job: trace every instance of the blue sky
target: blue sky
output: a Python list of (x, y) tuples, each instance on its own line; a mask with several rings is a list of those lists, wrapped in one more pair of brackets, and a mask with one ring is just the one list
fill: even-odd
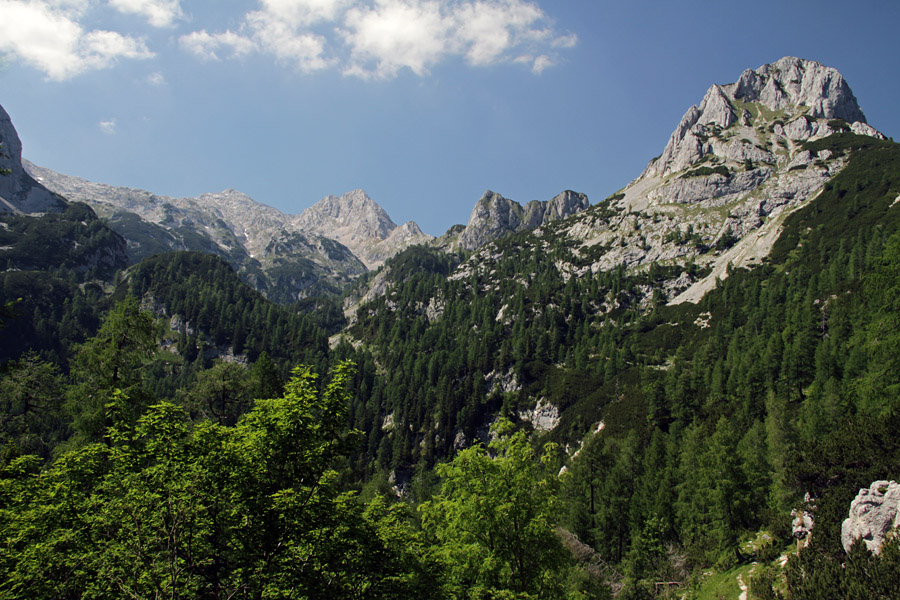
[(412, 219), (434, 236), (467, 219), (474, 203), (488, 188), (521, 202), (548, 199), (567, 188), (585, 192), (595, 203), (629, 183), (662, 148), (684, 112), (714, 83), (734, 82), (742, 72), (790, 54), (839, 68), (854, 91), (870, 123), (888, 136), (900, 136), (900, 48), (896, 43), (900, 1), (783, 1), (778, 2), (541, 0), (0, 0), (0, 99), (20, 133), (26, 158), (58, 172), (178, 197), (234, 188), (288, 213), (298, 213), (322, 197), (363, 187), (399, 223)]

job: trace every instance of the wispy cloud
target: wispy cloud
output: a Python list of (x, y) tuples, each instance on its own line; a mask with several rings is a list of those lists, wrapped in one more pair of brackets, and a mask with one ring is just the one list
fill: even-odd
[(576, 35), (556, 32), (544, 12), (535, 3), (524, 0), (376, 0), (372, 3), (361, 0), (260, 0), (258, 9), (247, 13), (239, 30), (212, 34), (202, 30), (181, 37), (182, 46), (203, 59), (219, 59), (222, 51), (234, 57), (256, 52), (270, 55), (303, 71), (313, 71), (335, 66), (345, 74), (370, 79), (386, 79), (394, 77), (405, 68), (420, 76), (426, 75), (433, 66), (451, 57), (459, 57), (472, 66), (526, 62), (533, 72), (538, 73), (555, 64), (560, 49), (569, 48), (577, 43)]
[(85, 31), (79, 21), (89, 6), (88, 0), (0, 0), (0, 51), (13, 55), (42, 71), (50, 80), (65, 80), (89, 70), (107, 68), (121, 59), (144, 59), (153, 56), (142, 39), (112, 31), (100, 30)]
[(182, 36), (179, 41), (182, 47), (203, 60), (220, 60), (219, 52), (228, 51), (228, 57), (234, 58), (245, 55), (256, 50), (258, 46), (253, 40), (230, 31), (220, 33), (210, 34), (205, 29)]
[(109, 0), (109, 4), (121, 12), (145, 17), (150, 24), (156, 27), (169, 27), (177, 20), (184, 16), (180, 4), (180, 0)]
[(102, 132), (109, 135), (112, 135), (116, 133), (116, 119), (112, 118), (114, 119), (103, 120), (98, 123), (99, 127)]
[(162, 73), (158, 72), (154, 72), (147, 76), (146, 81), (150, 86), (158, 87), (165, 86), (166, 82), (165, 78)]

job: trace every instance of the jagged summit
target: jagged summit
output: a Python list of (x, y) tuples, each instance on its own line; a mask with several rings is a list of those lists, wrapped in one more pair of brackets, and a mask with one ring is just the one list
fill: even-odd
[(759, 143), (759, 135), (739, 137), (755, 143), (756, 147), (726, 149), (709, 138), (720, 137), (721, 132), (736, 127), (752, 130), (761, 126), (778, 125), (789, 140), (802, 141), (827, 135), (842, 127), (833, 120), (845, 121), (855, 133), (884, 137), (866, 124), (866, 119), (846, 81), (837, 70), (814, 61), (785, 56), (774, 63), (743, 71), (737, 82), (724, 85), (715, 84), (710, 87), (699, 106), (693, 106), (687, 111), (671, 136), (661, 156), (651, 161), (640, 177), (667, 176), (692, 166), (711, 153), (737, 160), (764, 160), (766, 151)]
[(379, 266), (389, 257), (410, 245), (429, 241), (433, 238), (423, 233), (415, 222), (410, 221), (399, 227), (392, 221), (387, 212), (361, 189), (356, 189), (339, 196), (328, 195), (292, 219), (293, 225), (300, 229), (317, 233), (338, 241), (352, 250), (370, 270)]
[(344, 234), (372, 238), (385, 239), (397, 226), (382, 207), (372, 200), (363, 189), (355, 189), (340, 196), (328, 195), (302, 212), (294, 221), (300, 227), (310, 230), (341, 230)]
[(63, 210), (65, 206), (65, 201), (33, 179), (24, 169), (22, 163), (22, 144), (7, 112), (0, 105), (0, 212), (32, 213)]
[(748, 102), (759, 102), (773, 111), (808, 106), (808, 115), (818, 118), (839, 118), (851, 123), (857, 122), (866, 123), (865, 117), (859, 106), (855, 97), (841, 74), (837, 70), (814, 61), (791, 57), (785, 57), (773, 63), (764, 65), (755, 70), (748, 69), (743, 72), (737, 82), (723, 87), (732, 98)]
[[(788, 215), (812, 200), (847, 164), (847, 154), (812, 148), (808, 143), (843, 131), (883, 139), (883, 135), (868, 125), (850, 88), (837, 70), (813, 61), (787, 57), (771, 64), (744, 71), (735, 83), (711, 85), (699, 105), (688, 108), (660, 156), (650, 161), (643, 173), (623, 189), (567, 221), (554, 235), (582, 245), (582, 255), (593, 257), (591, 265), (559, 265), (567, 275), (578, 276), (620, 268), (639, 273), (655, 264), (684, 266), (683, 272), (651, 290), (671, 303), (697, 302), (734, 268), (751, 266), (765, 259), (778, 238)], [(473, 213), (473, 218), (503, 208), (492, 195), (486, 195)], [(484, 251), (481, 259), (490, 260), (490, 252)]]
[(508, 199), (488, 189), (474, 207), (467, 225), (459, 235), (459, 246), (466, 250), (473, 250), (491, 241), (512, 233), (535, 228), (551, 221), (564, 218), (587, 209), (590, 205), (587, 195), (566, 190), (549, 201), (530, 201), (524, 206), (513, 200)]

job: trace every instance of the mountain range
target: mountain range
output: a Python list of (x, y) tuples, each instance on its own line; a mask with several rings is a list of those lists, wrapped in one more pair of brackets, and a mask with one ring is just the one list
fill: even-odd
[[(565, 191), (550, 200), (521, 204), (489, 190), (475, 203), (468, 223), (426, 236), (412, 221), (399, 226), (362, 190), (326, 197), (299, 215), (287, 215), (233, 190), (181, 199), (93, 183), (19, 161), (21, 145), (9, 120), (0, 119), (0, 439), (6, 456), (30, 453), (51, 457), (82, 447), (91, 452), (161, 446), (161, 455), (145, 463), (155, 469), (172, 455), (234, 484), (232, 498), (253, 490), (230, 478), (228, 465), (201, 453), (270, 420), (274, 432), (288, 423), (319, 424), (352, 430), (326, 446), (347, 452), (329, 463), (336, 497), (357, 499), (380, 517), (376, 529), (400, 541), (405, 566), (422, 559), (421, 571), (399, 580), (458, 585), (456, 597), (470, 597), (471, 556), (490, 544), (492, 529), (458, 544), (466, 526), (488, 522), (482, 513), (460, 519), (456, 529), (428, 533), (435, 507), (461, 511), (467, 497), (484, 509), (507, 487), (487, 482), (540, 471), (540, 485), (502, 498), (492, 518), (516, 513), (529, 496), (552, 497), (528, 524), (548, 533), (518, 558), (526, 561), (562, 540), (546, 579), (573, 592), (548, 597), (651, 597), (676, 589), (699, 597), (738, 597), (741, 587), (757, 598), (893, 598), (900, 583), (900, 543), (887, 541), (882, 558), (841, 529), (855, 495), (856, 512), (871, 497), (894, 498), (892, 481), (900, 478), (900, 147), (869, 124), (845, 79), (834, 68), (792, 56), (741, 73), (733, 83), (711, 85), (699, 104), (688, 109), (657, 158), (623, 187), (592, 205), (583, 193)], [(283, 406), (295, 408), (316, 394), (297, 383), (314, 381), (313, 371), (343, 373), (340, 386), (326, 385), (326, 396), (346, 384), (350, 392), (323, 411), (272, 419), (254, 398), (276, 398), (285, 390)], [(29, 477), (30, 462), (2, 475), (23, 498), (45, 480)], [(267, 455), (270, 437), (246, 432), (281, 473), (282, 455)], [(0, 518), (31, 526), (27, 510), (0, 510)], [(268, 488), (256, 507), (298, 497)], [(157, 444), (156, 426), (179, 432), (171, 446)], [(117, 487), (91, 495), (91, 506), (107, 506)], [(17, 570), (32, 545), (0, 568)], [(502, 598), (527, 588), (485, 592)], [(227, 556), (242, 561), (251, 543)], [(422, 521), (402, 512), (414, 504)], [(270, 411), (280, 400), (256, 400)], [(47, 538), (34, 528), (35, 548)]]
[[(33, 189), (87, 204), (128, 241), (128, 253), (133, 262), (164, 251), (193, 250), (220, 255), (236, 268), (247, 282), (276, 302), (292, 302), (315, 295), (338, 295), (363, 273), (379, 268), (385, 260), (413, 244), (433, 244), (441, 247), (471, 250), (500, 237), (574, 214), (590, 206), (585, 196), (566, 192), (548, 202), (532, 201), (525, 206), (489, 191), (476, 204), (468, 225), (454, 227), (438, 239), (423, 233), (413, 221), (397, 226), (384, 209), (359, 188), (339, 196), (327, 196), (297, 215), (288, 215), (235, 190), (204, 194), (193, 198), (171, 198), (136, 189), (106, 185), (54, 172), (24, 160), (23, 176), (38, 182)], [(7, 135), (13, 148), (22, 148), (10, 124)]]

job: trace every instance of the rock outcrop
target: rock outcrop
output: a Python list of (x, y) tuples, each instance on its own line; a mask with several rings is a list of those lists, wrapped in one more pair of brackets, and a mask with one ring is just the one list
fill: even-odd
[(59, 195), (55, 194), (33, 179), (24, 169), (22, 163), (22, 147), (20, 139), (7, 112), (0, 105), (0, 213), (9, 212), (24, 214), (51, 212), (59, 212), (65, 209), (66, 203)]
[(560, 419), (560, 412), (558, 407), (545, 399), (547, 398), (540, 398), (534, 408), (530, 410), (519, 410), (519, 416), (520, 420), (530, 423), (535, 431), (544, 432), (553, 430), (559, 425)]
[(466, 250), (474, 250), (492, 241), (521, 231), (534, 229), (550, 222), (571, 216), (591, 207), (586, 195), (566, 190), (549, 201), (532, 201), (523, 206), (517, 202), (506, 198), (492, 191), (488, 190), (476, 204), (471, 214), (469, 221), (464, 230), (458, 234), (458, 246)]
[(841, 540), (845, 551), (849, 552), (851, 545), (861, 539), (870, 551), (878, 555), (888, 534), (900, 525), (900, 486), (894, 481), (874, 481), (870, 487), (861, 489), (851, 504), (848, 518), (842, 523)]

